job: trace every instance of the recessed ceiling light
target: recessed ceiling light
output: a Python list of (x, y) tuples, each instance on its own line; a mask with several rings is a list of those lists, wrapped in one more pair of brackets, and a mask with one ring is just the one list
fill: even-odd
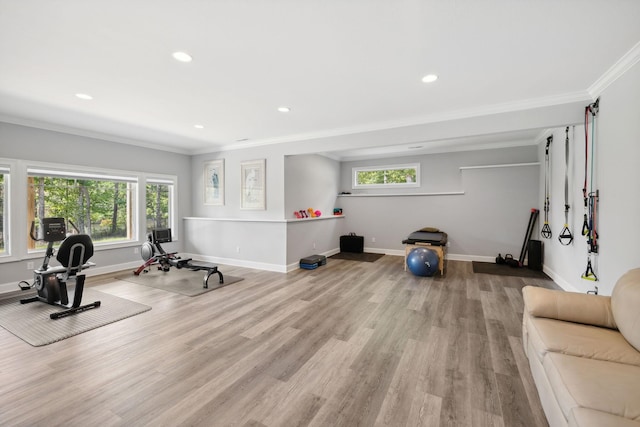
[(92, 96), (84, 93), (76, 93), (75, 96), (80, 99), (87, 100), (92, 100), (93, 98)]
[(179, 51), (178, 52), (174, 52), (172, 55), (175, 60), (182, 62), (191, 62), (193, 58), (192, 57), (192, 56), (187, 53)]
[(204, 126), (200, 124), (195, 124), (194, 127), (198, 129), (204, 129)]
[(240, 138), (242, 139), (237, 139), (236, 142), (244, 142), (249, 140), (249, 138)]
[(282, 106), (283, 107), (278, 107), (278, 109), (277, 109), (279, 112), (286, 113), (290, 112), (292, 110), (288, 107)]
[(428, 74), (423, 77), (422, 80), (424, 83), (428, 83), (435, 82), (438, 78), (439, 77), (435, 74)]
[(419, 149), (424, 147), (422, 146), (411, 146), (407, 148), (411, 149)]

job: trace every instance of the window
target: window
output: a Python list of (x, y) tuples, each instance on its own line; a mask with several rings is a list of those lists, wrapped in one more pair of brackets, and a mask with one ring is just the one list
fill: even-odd
[[(68, 232), (89, 234), (95, 243), (120, 242), (135, 239), (135, 197), (137, 178), (131, 177), (91, 173), (28, 168), (28, 190), (27, 205), (28, 224), (35, 223), (37, 237), (41, 237), (38, 225), (41, 219), (47, 217), (61, 217), (66, 219)], [(40, 249), (42, 245), (29, 239), (29, 249)]]
[(403, 187), (420, 187), (420, 171), (419, 164), (411, 164), (409, 165), (400, 165), (382, 166), (353, 168), (353, 188), (380, 188)]
[(7, 202), (8, 200), (7, 194), (8, 194), (9, 168), (0, 165), (0, 256), (8, 254), (7, 236), (8, 226)]
[(146, 186), (146, 221), (147, 233), (150, 233), (153, 228), (172, 228), (172, 211), (173, 201), (174, 181), (162, 179), (148, 179)]

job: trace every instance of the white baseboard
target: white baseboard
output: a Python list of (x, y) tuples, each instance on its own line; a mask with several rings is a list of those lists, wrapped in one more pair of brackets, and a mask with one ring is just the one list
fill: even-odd
[(553, 270), (543, 264), (543, 272), (549, 276), (554, 282), (564, 290), (568, 292), (581, 292), (576, 288), (565, 280)]
[[(286, 267), (288, 272), (294, 271), (301, 268), (299, 266), (299, 261), (294, 263), (288, 264)], [(337, 248), (331, 250), (323, 252), (319, 254), (324, 256), (329, 257), (336, 254), (340, 252), (341, 251)]]
[(221, 264), (240, 267), (262, 270), (269, 271), (286, 273), (287, 271), (286, 265), (273, 264), (239, 259), (227, 258), (208, 256), (199, 254), (181, 253), (181, 258), (191, 258), (195, 260), (200, 260), (217, 264)]
[[(299, 269), (299, 263), (297, 262), (286, 265), (273, 264), (239, 259), (215, 257), (197, 254), (181, 253), (182, 258), (192, 258), (198, 260), (220, 264), (275, 272), (286, 273)], [(133, 271), (141, 265), (139, 261), (125, 263), (93, 268), (85, 270), (87, 277), (95, 276), (117, 272), (130, 269)], [(454, 254), (448, 253), (444, 258), (448, 260), (462, 261), (495, 262), (495, 257), (460, 254)], [(566, 291), (579, 292), (577, 289), (548, 267), (544, 266), (543, 271), (557, 284)], [(364, 252), (377, 253), (394, 256), (400, 256), (404, 257), (406, 251), (402, 250), (372, 248), (364, 248)], [(0, 284), (0, 295), (6, 293), (18, 291), (17, 282)], [(329, 257), (341, 251), (337, 248), (320, 253), (322, 255)], [(22, 280), (31, 282), (34, 278), (30, 276)]]

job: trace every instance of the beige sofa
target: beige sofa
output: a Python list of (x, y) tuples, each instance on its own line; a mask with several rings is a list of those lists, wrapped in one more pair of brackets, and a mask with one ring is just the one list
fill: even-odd
[(629, 271), (619, 279), (610, 297), (558, 291), (528, 286), (524, 288), (523, 343), (544, 411), (551, 427), (562, 426), (611, 427), (617, 426), (640, 427), (640, 268)]

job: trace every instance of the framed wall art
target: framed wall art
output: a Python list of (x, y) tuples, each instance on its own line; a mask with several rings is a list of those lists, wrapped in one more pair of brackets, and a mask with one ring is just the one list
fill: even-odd
[(205, 162), (204, 165), (204, 205), (224, 205), (224, 159)]
[(266, 159), (259, 160), (245, 161), (240, 163), (241, 169), (241, 209), (252, 210), (266, 210), (266, 176), (265, 171)]

